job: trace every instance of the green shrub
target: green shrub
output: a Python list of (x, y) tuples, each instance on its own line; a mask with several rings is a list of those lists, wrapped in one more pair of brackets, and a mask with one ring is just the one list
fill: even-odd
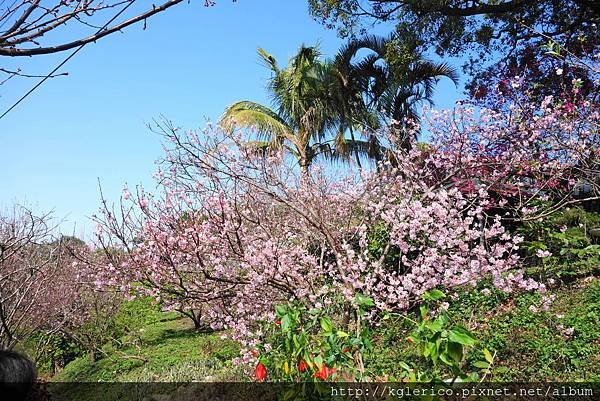
[[(600, 245), (596, 243), (598, 239), (591, 235), (590, 229), (600, 228), (600, 214), (586, 211), (582, 208), (576, 207), (558, 211), (539, 221), (526, 222), (516, 230), (525, 238), (524, 247), (526, 251), (525, 260), (530, 267), (529, 272), (545, 279), (554, 279), (569, 280), (598, 273), (600, 264)], [(552, 256), (546, 257), (537, 256), (538, 251), (550, 252)]]

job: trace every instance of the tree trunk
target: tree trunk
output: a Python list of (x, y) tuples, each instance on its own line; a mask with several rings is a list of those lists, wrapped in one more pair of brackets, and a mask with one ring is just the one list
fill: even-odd
[(64, 368), (65, 364), (64, 357), (62, 357), (53, 361), (53, 374), (57, 374), (61, 372)]
[(302, 157), (299, 162), (301, 170), (301, 175), (302, 173), (303, 178), (307, 178), (309, 174), (309, 164), (305, 157)]
[(298, 160), (301, 170), (302, 178), (304, 179), (308, 177), (309, 173), (309, 167), (311, 163), (310, 154), (310, 149), (308, 141), (308, 134), (304, 131), (300, 131), (298, 134), (299, 142), (295, 143), (296, 149), (298, 153)]
[[(356, 149), (355, 154), (355, 158), (359, 169), (362, 170), (362, 167), (359, 154), (358, 149)], [(356, 141), (355, 138), (353, 129), (350, 126), (350, 133), (352, 141)]]
[(191, 312), (185, 314), (193, 321), (194, 327), (194, 331), (198, 332), (199, 333), (209, 333), (215, 331), (207, 324), (202, 322), (202, 313), (199, 311), (189, 311)]

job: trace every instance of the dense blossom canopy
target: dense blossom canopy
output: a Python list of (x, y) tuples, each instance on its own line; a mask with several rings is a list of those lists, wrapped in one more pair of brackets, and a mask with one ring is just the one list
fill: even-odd
[(233, 328), (232, 334), (250, 350), (261, 337), (260, 322), (273, 321), (276, 304), (293, 300), (312, 308), (350, 305), (357, 293), (372, 297), (377, 311), (406, 311), (429, 289), (472, 285), (486, 278), (505, 292), (518, 288), (544, 290), (544, 286), (522, 275), (519, 254), (520, 238), (506, 231), (503, 220), (536, 219), (554, 209), (578, 201), (572, 196), (583, 180), (595, 187), (598, 112), (590, 104), (580, 106), (576, 112), (566, 112), (563, 105), (548, 98), (541, 106), (528, 105), (507, 113), (458, 107), (454, 112), (430, 113), (431, 145), (390, 154), (389, 160), (368, 171), (351, 169), (333, 176), (316, 164), (308, 175), (282, 154), (261, 155), (244, 142), (242, 132), (227, 133), (211, 126), (201, 132), (183, 132), (166, 122), (160, 126), (167, 141), (167, 152), (156, 175), (164, 191), (154, 196), (138, 188), (134, 197), (126, 187), (119, 213), (104, 207), (104, 217), (99, 219), (99, 240), (106, 249), (120, 248), (127, 252), (111, 252), (113, 260), (97, 284), (120, 285), (129, 295), (152, 295), (168, 309), (177, 310), (193, 319), (197, 328)]

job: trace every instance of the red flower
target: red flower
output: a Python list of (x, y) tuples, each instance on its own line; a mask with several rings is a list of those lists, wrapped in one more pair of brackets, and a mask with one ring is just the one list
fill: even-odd
[(298, 364), (298, 369), (301, 373), (302, 372), (306, 371), (309, 367), (308, 363), (303, 360), (300, 360)]
[(259, 362), (256, 367), (255, 372), (255, 376), (257, 381), (263, 381), (266, 375), (266, 370), (265, 366), (261, 363)]
[(344, 353), (348, 353), (350, 351), (349, 348), (346, 348), (341, 351)]
[(276, 325), (280, 325), (281, 324), (281, 320), (276, 320), (275, 323)]
[(321, 369), (317, 372), (314, 375), (314, 377), (322, 380), (326, 380), (328, 376), (333, 374), (337, 371), (336, 370), (335, 368), (329, 368), (324, 364), (322, 364)]
[(563, 109), (568, 113), (572, 113), (575, 109), (575, 107), (572, 102), (567, 102), (563, 105)]

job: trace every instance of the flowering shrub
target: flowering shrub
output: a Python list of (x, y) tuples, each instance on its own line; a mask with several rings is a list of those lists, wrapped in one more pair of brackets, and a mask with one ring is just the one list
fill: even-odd
[[(228, 134), (211, 127), (200, 133), (183, 132), (166, 122), (160, 126), (168, 144), (166, 157), (161, 162), (157, 177), (164, 191), (154, 196), (139, 189), (133, 194), (125, 188), (119, 210), (110, 209), (105, 200), (98, 233), (99, 245), (109, 250), (110, 261), (98, 285), (117, 285), (131, 296), (152, 296), (168, 310), (176, 310), (192, 318), (198, 330), (230, 328), (231, 335), (242, 343), (243, 353), (239, 361), (257, 367), (252, 351), (270, 345), (264, 342), (265, 332), (276, 319), (275, 306), (292, 304), (299, 308), (334, 311), (341, 319), (341, 332), (355, 326), (358, 319), (376, 320), (381, 311), (402, 312), (419, 302), (424, 293), (433, 289), (472, 285), (487, 277), (506, 292), (516, 288), (543, 290), (544, 286), (523, 277), (517, 252), (521, 238), (508, 233), (492, 206), (506, 201), (523, 214), (535, 197), (543, 195), (549, 186), (546, 175), (517, 177), (506, 184), (510, 173), (529, 164), (535, 173), (542, 171), (520, 144), (507, 142), (510, 132), (527, 133), (520, 120), (504, 120), (484, 114), (479, 126), (474, 116), (465, 110), (460, 131), (451, 122), (437, 126), (432, 148), (413, 149), (409, 154), (398, 151), (388, 162), (382, 163), (376, 171), (353, 171), (335, 178), (315, 165), (309, 174), (300, 172), (293, 162), (278, 154), (259, 155), (245, 143), (239, 133)], [(373, 300), (374, 306), (364, 317), (351, 306), (359, 293)], [(556, 160), (548, 161), (550, 175), (570, 171)], [(262, 361), (255, 373), (263, 380), (270, 365)], [(519, 183), (527, 180), (528, 188), (538, 188), (526, 198)], [(536, 135), (540, 136), (552, 127), (545, 119)], [(527, 200), (513, 205), (515, 197)]]
[(599, 193), (598, 162), (600, 139), (597, 128), (600, 121), (600, 114), (595, 103), (581, 102), (570, 111), (566, 111), (561, 101), (548, 97), (540, 105), (526, 104), (519, 107), (512, 106), (508, 113), (486, 109), (482, 110), (460, 106), (453, 112), (433, 112), (429, 123), (431, 127), (433, 147), (426, 161), (436, 173), (433, 180), (440, 185), (451, 185), (470, 195), (483, 187), (489, 194), (487, 201), (482, 207), (489, 213), (498, 213), (509, 220), (530, 221), (544, 217), (566, 206), (583, 202), (587, 199), (597, 199)]
[[(344, 322), (329, 315), (331, 308), (313, 308), (309, 310), (300, 303), (289, 303), (276, 306), (276, 320), (270, 324), (264, 324), (265, 332), (261, 341), (251, 353), (259, 360), (256, 369), (256, 379), (263, 380), (268, 370), (270, 380), (301, 381), (353, 381), (364, 374), (363, 355), (371, 349), (371, 341), (369, 327), (359, 318), (348, 332), (340, 329)], [(374, 304), (372, 300), (357, 293), (352, 305), (358, 317), (362, 317)]]

